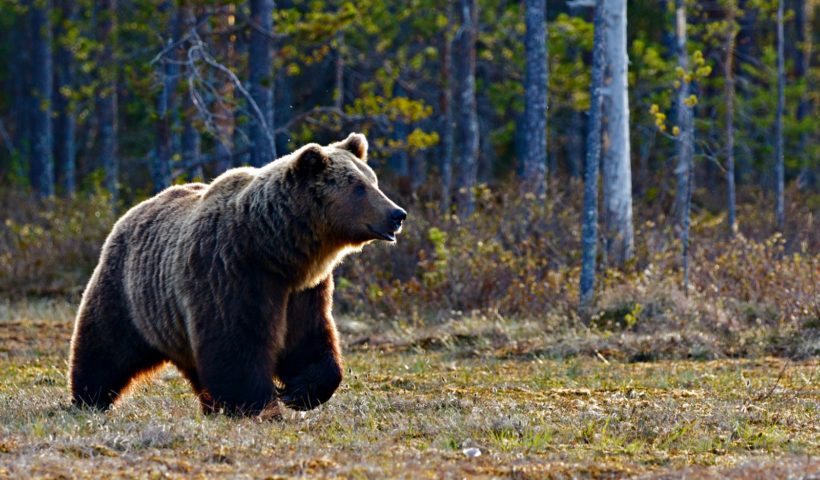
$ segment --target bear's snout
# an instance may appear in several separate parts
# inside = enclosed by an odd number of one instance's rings
[[[403,221],[407,218],[407,212],[403,209],[399,207],[391,212],[390,216],[390,220],[391,220],[394,227],[394,231],[397,232],[401,231]]]

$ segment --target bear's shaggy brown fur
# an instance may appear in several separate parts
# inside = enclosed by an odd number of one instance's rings
[[[312,143],[259,169],[239,168],[225,172],[211,183],[174,186],[132,208],[114,226],[103,247],[100,260],[83,295],[71,344],[70,381],[74,404],[107,409],[134,378],[170,360],[192,384],[206,413],[221,410],[231,414],[256,414],[281,401],[295,409],[310,409],[328,400],[342,381],[341,356],[331,309],[333,287],[332,270],[345,255],[376,239],[394,241],[406,214],[380,191],[373,170],[366,164],[367,142],[361,134],[351,134],[346,140],[324,147]]]

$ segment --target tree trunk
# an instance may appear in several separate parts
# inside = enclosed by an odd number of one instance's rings
[[[810,62],[812,54],[812,23],[811,18],[813,4],[804,0],[798,0],[795,12],[796,45],[795,66],[795,76],[798,82],[802,82],[801,96],[797,111],[797,120],[801,123],[811,115],[812,111],[811,93]],[[814,189],[817,179],[817,160],[810,155],[803,155],[803,162],[799,178],[799,186],[804,189]],[[806,152],[809,148],[810,135],[808,131],[804,131],[800,136],[797,152]]]
[[[735,9],[734,0],[730,0],[728,5],[727,18],[728,28],[725,51],[724,70],[725,93],[724,94],[726,122],[726,166],[728,223],[729,235],[734,236],[737,230],[736,215],[734,145],[734,106],[735,88],[733,72],[733,61],[736,30],[735,25]]]
[[[214,99],[213,114],[215,127],[217,135],[217,144],[216,148],[218,160],[216,164],[217,175],[234,166],[233,158],[234,142],[235,118],[233,108],[235,85],[230,79],[215,76],[214,83],[220,82],[218,88],[218,98]],[[216,48],[220,54],[223,65],[233,65],[235,54],[235,36],[223,32],[234,27],[235,5],[227,5],[218,16],[216,22],[220,31],[217,36],[219,43]]]
[[[172,146],[171,134],[172,112],[174,102],[176,82],[175,48],[173,47],[179,38],[176,32],[168,37],[165,48],[169,50],[158,66],[161,87],[157,98],[156,145],[152,163],[151,173],[154,193],[164,190],[171,184],[171,168]],[[175,7],[169,0],[165,0],[160,7],[160,11],[168,20],[170,30],[175,31],[176,16],[171,14],[171,9]]]
[[[250,93],[262,114],[262,119],[258,118],[251,108],[250,140],[251,142],[250,155],[252,165],[258,167],[263,166],[276,158],[276,149],[273,134],[273,94],[272,90],[274,83],[272,73],[271,47],[273,0],[249,0],[251,15],[250,20],[251,28],[248,61],[249,65],[249,87]]]
[[[32,37],[31,49],[32,53],[31,70],[32,74],[31,97],[32,102],[31,141],[29,164],[29,177],[32,186],[39,196],[50,196],[54,194],[54,178],[53,145],[51,113],[51,100],[53,80],[51,43],[52,39],[52,31],[50,23],[51,8],[50,1],[34,1],[29,6]]]
[[[627,9],[625,0],[605,0],[604,5],[604,30],[607,62],[604,83],[608,87],[604,90],[602,107],[605,126],[602,157],[604,220],[604,234],[607,257],[616,265],[621,266],[632,258],[634,249],[634,239],[632,216],[631,162],[629,128],[628,73],[627,39],[626,35]]]
[[[197,111],[186,84],[182,90],[181,109],[182,132],[181,137],[181,152],[183,163],[186,167],[189,181],[204,181],[203,169],[200,163],[201,136],[194,122],[197,117]],[[180,22],[182,23],[183,36],[196,27],[196,17],[190,2],[184,2],[178,6],[177,14],[181,16]]]
[[[604,9],[605,0],[597,0],[595,5],[593,56],[591,74],[589,119],[586,143],[586,157],[584,168],[584,187],[582,241],[582,267],[580,279],[580,309],[582,313],[588,308],[594,296],[597,242],[598,192],[598,174],[601,151],[601,134],[602,130],[601,111],[603,98],[605,58]]]
[[[31,120],[33,103],[31,99],[31,36],[29,16],[29,11],[15,17],[15,21],[12,27],[12,47],[13,63],[10,70],[16,73],[12,78],[12,109],[14,116],[13,143],[15,148],[14,159],[12,157],[11,172],[19,182],[27,178],[26,164],[31,143]]]
[[[678,90],[676,105],[676,123],[679,129],[677,145],[677,165],[675,171],[677,185],[674,209],[676,213],[678,225],[682,227],[684,218],[689,213],[685,211],[690,164],[693,153],[693,145],[691,141],[692,115],[691,107],[687,103],[690,93],[690,86],[686,79],[679,77],[680,86]],[[675,32],[678,67],[684,72],[689,72],[689,60],[687,50],[687,24],[685,0],[676,0]]]
[[[777,107],[775,121],[775,168],[776,190],[776,219],[778,229],[782,232],[784,228],[785,221],[784,204],[784,162],[783,123],[784,105],[785,101],[784,92],[785,81],[784,62],[784,35],[783,30],[784,0],[778,0],[776,26],[777,36]]]
[[[548,70],[546,16],[546,0],[525,0],[525,18],[526,28],[525,44],[526,56],[525,89],[525,122],[524,169],[523,189],[540,197],[546,194],[547,186],[547,102]]]
[[[451,198],[452,170],[454,143],[454,126],[452,86],[453,82],[452,75],[453,66],[452,53],[452,25],[453,9],[452,0],[447,0],[446,12],[447,18],[447,25],[443,33],[441,56],[442,85],[441,90],[441,107],[443,123],[441,136],[442,140],[441,179],[441,202],[442,212],[448,213],[450,209]]]
[[[97,32],[97,40],[103,47],[98,61],[99,84],[97,94],[97,112],[99,128],[100,150],[100,164],[104,172],[103,186],[111,196],[112,204],[118,200],[118,180],[119,164],[117,156],[117,68],[114,51],[116,39],[115,30],[117,0],[99,0],[96,4]]]
[[[59,14],[58,21],[55,27],[56,52],[55,57],[55,82],[52,94],[54,109],[56,115],[53,120],[54,136],[54,154],[56,178],[63,195],[70,197],[75,193],[76,185],[76,150],[75,137],[76,123],[72,103],[65,91],[74,89],[74,60],[73,55],[64,38],[67,30],[72,22],[76,21],[76,8],[73,1],[67,0],[58,0]]]
[[[677,99],[677,122],[679,130],[677,147],[678,155],[678,164],[675,172],[677,178],[676,207],[681,238],[682,252],[683,286],[685,294],[688,295],[689,277],[689,237],[691,198],[693,187],[693,124],[692,109],[688,101],[689,93],[689,84],[685,78],[679,78],[680,84]],[[676,46],[678,65],[683,72],[689,72],[689,61],[687,51],[687,22],[685,4],[685,0],[676,0],[676,13],[675,17],[676,25]]]
[[[456,53],[457,57],[456,70],[457,81],[461,91],[459,97],[460,103],[459,107],[461,136],[462,144],[459,150],[458,171],[456,182],[459,212],[461,216],[465,217],[473,213],[475,207],[474,190],[477,178],[478,157],[479,149],[479,131],[476,107],[475,78],[477,23],[477,7],[476,0],[461,0],[460,5],[462,22],[456,40]]]

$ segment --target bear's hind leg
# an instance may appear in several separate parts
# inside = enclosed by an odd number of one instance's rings
[[[96,291],[90,291],[81,307],[71,343],[70,381],[73,404],[82,407],[90,407],[102,410],[109,408],[131,381],[140,374],[154,369],[165,360],[164,356],[145,341],[133,325],[124,303],[117,295],[111,296],[95,295]]]

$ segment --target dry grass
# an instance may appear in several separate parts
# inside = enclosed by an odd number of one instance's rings
[[[344,321],[348,375],[343,387],[327,406],[303,415],[288,411],[283,422],[269,423],[202,416],[185,381],[170,367],[134,388],[114,410],[103,415],[69,408],[65,376],[71,308],[58,302],[0,305],[0,477],[15,477],[266,478],[302,476],[360,478],[408,477],[417,478],[508,477],[522,478],[731,477],[816,478],[820,473],[820,365],[816,358],[798,361],[769,358],[742,360],[622,362],[610,351],[560,351],[537,339],[549,337],[537,324],[484,319],[463,319],[433,328],[395,328],[378,332],[359,322]],[[483,453],[473,459],[463,452],[473,446]],[[580,339],[576,345],[596,345],[597,340]]]

